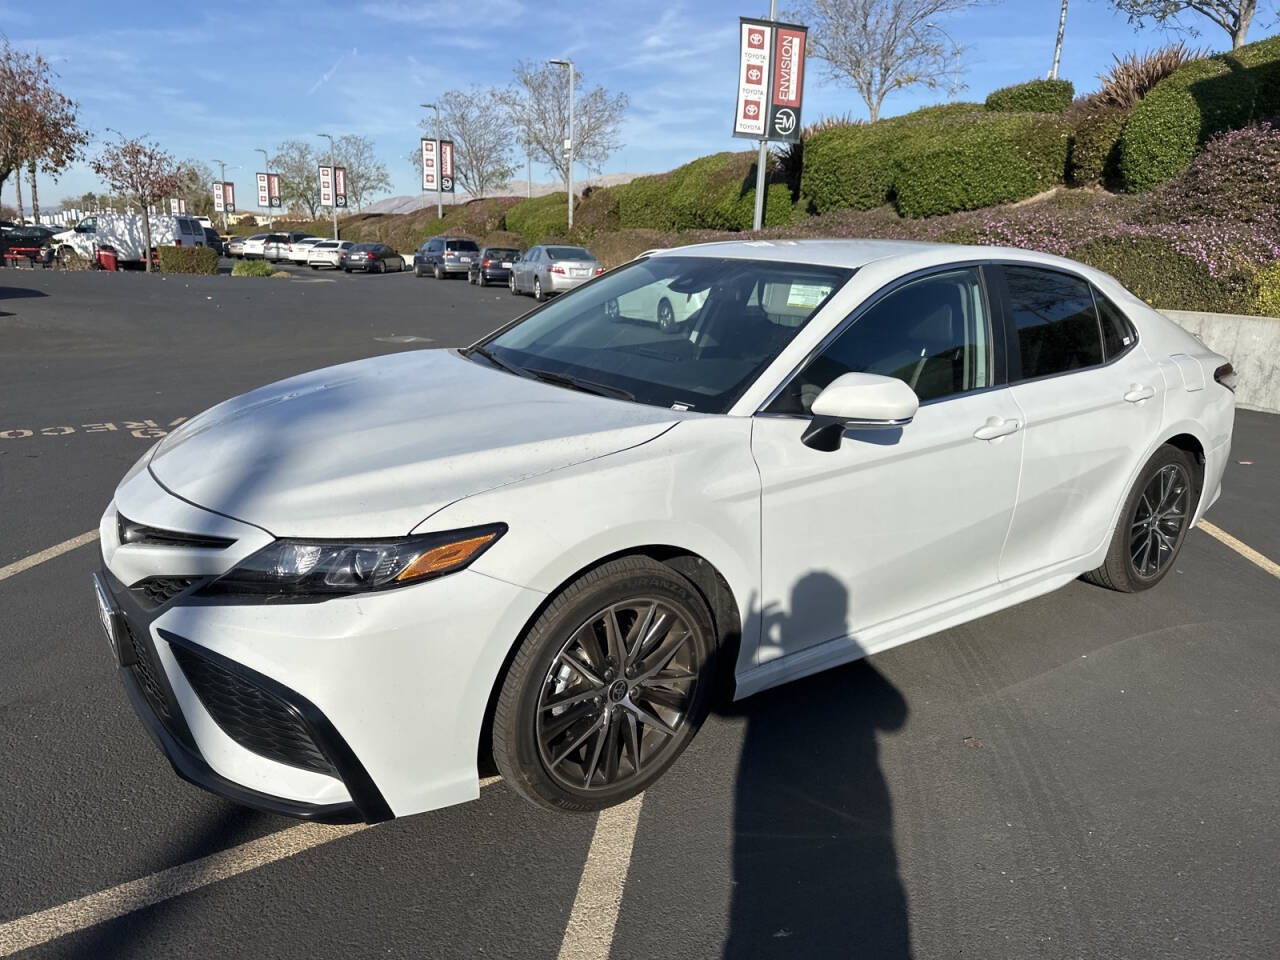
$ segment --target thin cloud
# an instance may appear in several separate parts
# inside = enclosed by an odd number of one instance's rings
[[[341,54],[327,71],[320,76],[311,86],[307,91],[308,96],[312,95],[330,80],[338,68],[346,58],[347,54]],[[354,48],[351,55],[355,55]]]

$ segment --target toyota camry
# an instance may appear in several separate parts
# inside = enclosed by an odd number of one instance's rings
[[[746,241],[657,251],[591,281],[464,348],[400,352],[300,375],[218,404],[166,436],[125,475],[102,519],[97,602],[123,683],[146,728],[183,778],[248,805],[310,819],[380,821],[474,798],[489,758],[517,793],[553,810],[594,810],[626,800],[660,777],[688,745],[718,695],[738,698],[904,643],[1054,590],[1077,577],[1126,593],[1152,588],[1171,570],[1187,532],[1218,496],[1232,432],[1234,374],[1229,363],[1100,272],[1069,260],[1013,249],[868,241]],[[691,305],[661,325],[627,307],[674,296]]]

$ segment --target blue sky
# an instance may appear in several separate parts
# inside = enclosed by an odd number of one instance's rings
[[[0,0],[0,27],[17,46],[41,52],[54,62],[64,91],[81,104],[83,122],[101,138],[109,126],[133,135],[148,133],[180,158],[227,159],[242,208],[251,203],[253,173],[262,167],[256,146],[271,150],[284,139],[314,137],[317,132],[366,134],[373,139],[399,194],[417,192],[417,174],[406,158],[418,141],[419,104],[459,86],[507,84],[516,59],[571,55],[590,84],[628,92],[632,103],[623,130],[624,147],[607,163],[606,172],[666,170],[701,154],[747,146],[729,137],[736,76],[737,16],[767,13],[766,0],[674,0],[666,3],[536,0],[497,0],[443,5],[422,0],[327,0],[204,3],[143,0],[46,4]],[[962,76],[972,100],[997,87],[1043,75],[1051,64],[1058,0],[998,0],[939,22],[964,47]],[[1094,89],[1112,54],[1158,46],[1167,36],[1150,28],[1138,34],[1106,0],[1072,0],[1060,72],[1082,92]],[[805,121],[829,114],[865,115],[865,107],[853,91],[823,79],[819,63],[806,77]],[[40,187],[44,204],[102,186],[83,165]],[[946,99],[946,92],[917,88],[888,98],[885,116]],[[1274,32],[1274,16],[1264,3],[1250,39]],[[1214,27],[1196,42],[1221,49],[1228,38]],[[12,185],[6,184],[3,201],[13,203]]]

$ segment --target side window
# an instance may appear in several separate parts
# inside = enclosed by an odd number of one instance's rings
[[[1093,293],[1101,324],[1105,359],[1109,361],[1127,351],[1137,340],[1130,323],[1123,313],[1094,286]]]
[[[1016,330],[1021,361],[1021,379],[1032,379],[1097,365],[1103,363],[1103,350],[1098,318],[1089,284],[1082,279],[1058,272],[1036,268],[1011,266],[1004,269],[1006,280],[1011,318]]]
[[[884,296],[859,317],[804,369],[770,405],[770,412],[807,413],[817,395],[839,376],[853,371],[894,377],[907,383],[924,402],[990,386],[993,382],[993,360],[990,324],[979,269],[967,268],[932,275],[910,282]]]
[[[178,222],[179,228],[182,234],[188,236],[192,235],[190,221],[182,218],[178,218]]]

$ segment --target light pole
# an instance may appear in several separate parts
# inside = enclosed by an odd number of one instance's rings
[[[568,229],[572,232],[573,224],[574,196],[573,179],[574,149],[574,81],[575,68],[570,58],[548,60],[549,64],[561,66],[567,68],[569,81],[568,114],[568,127],[565,148],[567,168],[568,204]]]
[[[331,205],[333,229],[333,239],[338,241],[338,232],[336,208],[336,197],[333,195],[336,189],[335,168],[335,155],[334,138],[330,135],[325,133],[317,134],[318,137],[329,139],[329,153],[331,173]]]
[[[268,154],[266,150],[261,148],[255,148],[255,152],[261,153],[264,157],[264,171],[269,177],[269,173],[270,162]],[[273,224],[273,218],[270,207],[270,197],[268,187],[268,225],[270,228]]]
[[[442,186],[440,175],[440,137],[439,106],[434,103],[422,103],[420,107],[435,110],[434,136],[436,143],[435,154],[437,191],[437,211],[438,219],[443,219]]]
[[[225,200],[225,191],[221,184],[225,182],[225,175],[226,161],[213,158],[212,162],[217,163],[220,168],[220,184],[219,189],[223,191],[224,202]],[[227,233],[228,227],[227,214],[225,208],[225,201],[224,203],[222,222],[223,233]]]
[[[953,80],[950,91],[949,100],[954,103],[958,90],[958,80],[960,47],[948,33],[934,22],[930,21],[923,24],[926,28],[935,30],[942,34],[952,45],[953,67]]]
[[[766,179],[767,155],[767,128],[765,134],[759,142],[755,198],[753,220],[753,231],[759,231],[763,225]],[[777,21],[777,0],[771,0],[769,21]],[[768,111],[766,109],[766,124]]]

